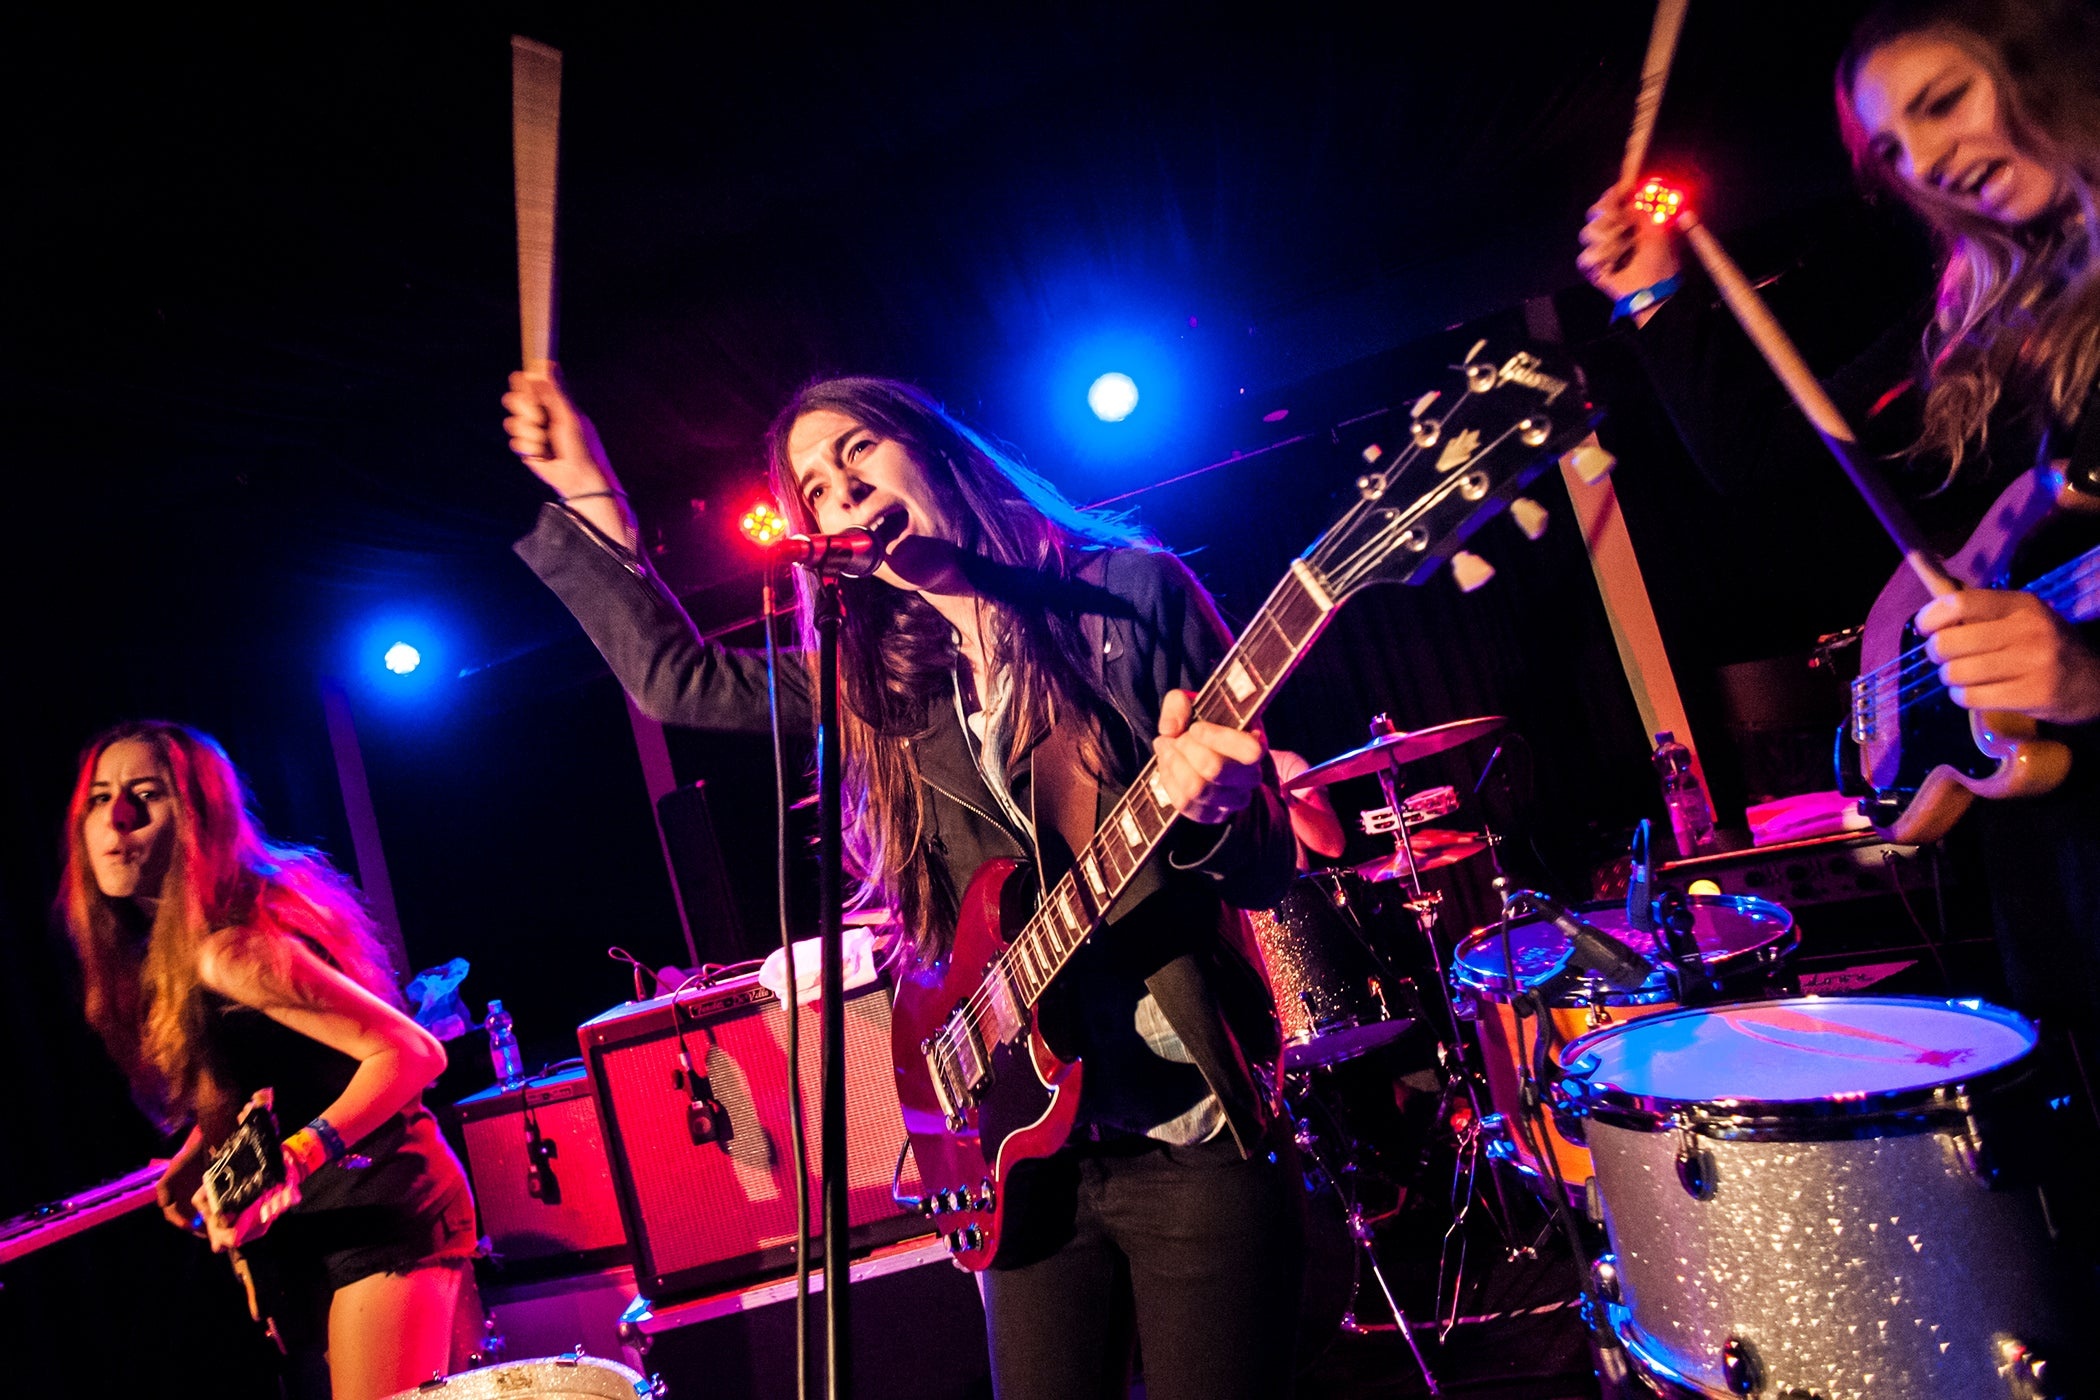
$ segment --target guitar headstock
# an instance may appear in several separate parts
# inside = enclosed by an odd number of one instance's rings
[[[1494,349],[1482,340],[1440,385],[1414,401],[1406,443],[1378,453],[1356,484],[1358,500],[1303,556],[1337,602],[1373,582],[1425,583],[1454,559],[1471,535],[1518,500],[1521,492],[1549,463],[1584,440],[1600,416],[1588,401],[1577,369],[1563,353],[1540,347]],[[1534,539],[1543,527],[1544,511],[1524,501],[1518,523]],[[1469,574],[1483,582],[1484,563],[1465,555],[1456,571],[1464,588]]]

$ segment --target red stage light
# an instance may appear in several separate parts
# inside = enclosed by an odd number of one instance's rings
[[[1683,210],[1687,196],[1685,190],[1658,178],[1649,178],[1633,196],[1631,203],[1636,212],[1645,215],[1658,225],[1667,224]]]
[[[785,537],[788,532],[788,524],[770,502],[762,501],[750,507],[740,519],[740,527],[745,536],[760,546],[768,545]]]

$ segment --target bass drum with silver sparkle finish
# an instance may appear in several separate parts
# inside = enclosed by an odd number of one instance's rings
[[[1563,1108],[1578,1115],[1594,1165],[1613,1251],[1596,1269],[1612,1322],[1640,1371],[1668,1396],[1814,1396],[1826,1400],[2051,1396],[2045,1358],[2064,1355],[2071,1310],[2052,1282],[2054,1261],[2040,1195],[2018,1169],[2034,1149],[2013,1139],[2049,1118],[2038,1084],[2037,1032],[2021,1016],[1980,1002],[1891,997],[1802,998],[1664,1013],[1582,1036],[1564,1050]]]

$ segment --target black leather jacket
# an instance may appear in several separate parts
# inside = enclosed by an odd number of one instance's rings
[[[1272,785],[1264,785],[1248,808],[1220,827],[1178,822],[1165,849],[1138,875],[1095,941],[1113,944],[1118,965],[1141,978],[1215,1094],[1243,1153],[1253,1153],[1274,1112],[1271,1086],[1257,1084],[1250,1062],[1273,1054],[1275,1030],[1266,990],[1220,918],[1222,905],[1261,909],[1278,901],[1294,872],[1295,849],[1283,806]],[[762,734],[770,727],[763,652],[728,649],[702,639],[674,597],[637,558],[551,502],[516,550],[577,618],[642,712],[668,724]],[[1201,586],[1173,554],[1147,549],[1106,549],[1085,556],[1076,571],[1081,628],[1097,658],[1096,688],[1126,723],[1127,734],[1109,736],[1111,751],[1143,758],[1168,690],[1200,688],[1229,646],[1228,634]],[[950,715],[911,743],[924,784],[929,848],[960,892],[983,862],[1000,857],[1034,858],[984,782],[960,722]],[[808,672],[798,656],[779,670],[783,726],[814,727]],[[1025,763],[1011,776],[1012,796],[1025,807],[1032,794]],[[1123,789],[1112,780],[1102,784],[1097,814],[1108,811]]]

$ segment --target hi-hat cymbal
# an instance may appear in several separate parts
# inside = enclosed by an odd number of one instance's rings
[[[1492,733],[1508,722],[1501,716],[1486,716],[1455,721],[1409,732],[1381,736],[1365,746],[1319,764],[1292,778],[1283,786],[1286,793],[1294,795],[1319,786],[1387,769],[1449,750]]]
[[[1409,839],[1418,872],[1428,872],[1469,858],[1487,849],[1489,839],[1482,833],[1423,826],[1410,833]],[[1391,854],[1356,865],[1353,872],[1369,881],[1378,882],[1405,878],[1407,866],[1401,852]]]

